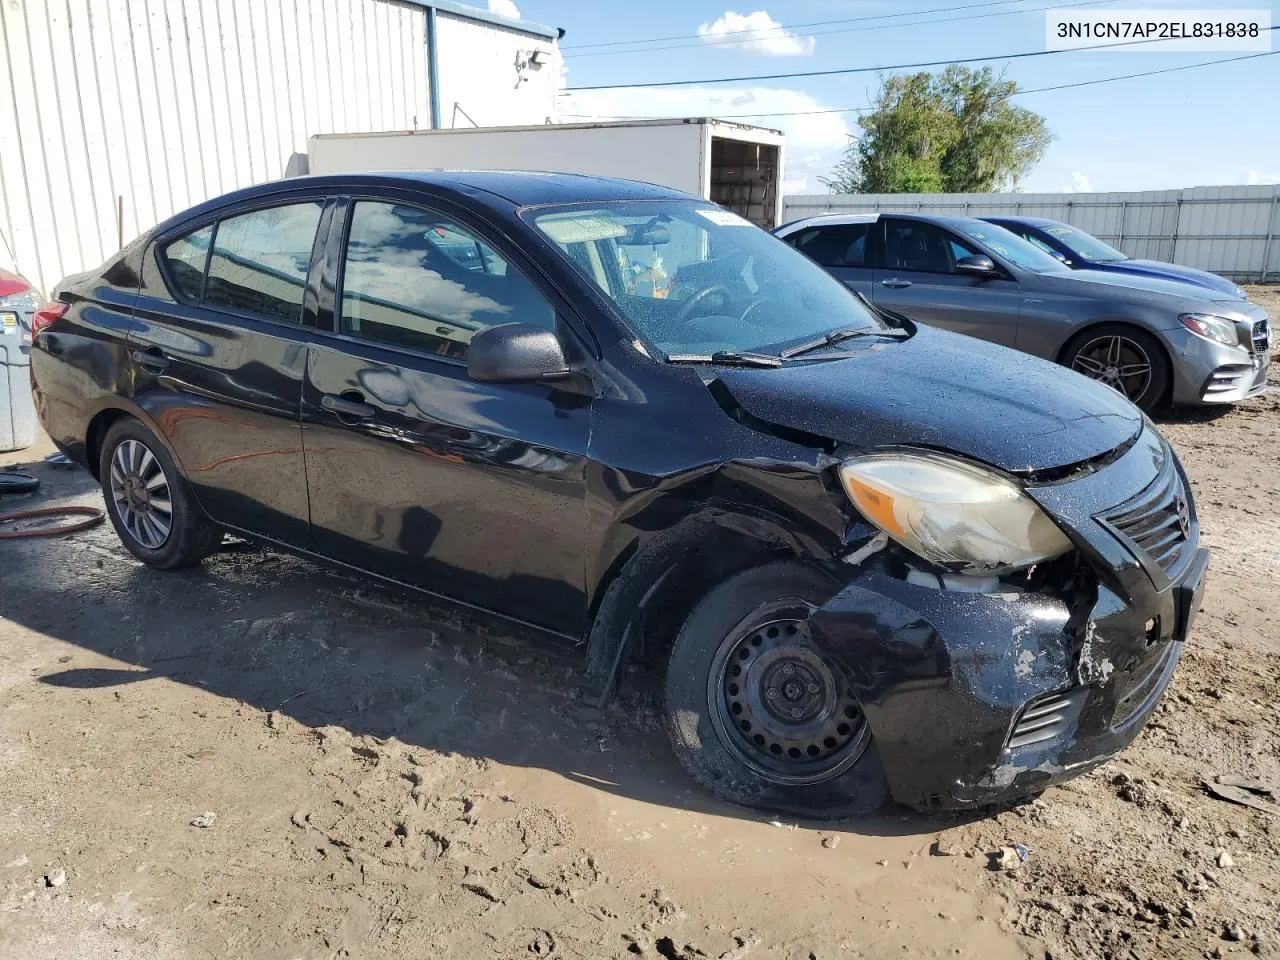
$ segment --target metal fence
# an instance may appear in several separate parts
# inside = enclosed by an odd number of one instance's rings
[[[1199,187],[1180,190],[1110,193],[1021,194],[1016,193],[944,194],[791,195],[784,198],[784,219],[788,221],[825,213],[919,212],[971,216],[1015,215],[1044,217],[1066,222],[1105,241],[1132,257],[1168,261],[1206,270],[1241,281],[1280,282],[1280,185]]]

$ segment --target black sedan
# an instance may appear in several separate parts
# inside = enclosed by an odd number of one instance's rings
[[[865,302],[797,251],[725,210],[667,189],[604,179],[535,173],[320,176],[254,187],[199,206],[156,227],[95,272],[66,279],[34,319],[33,383],[42,424],[61,449],[100,479],[111,519],[126,548],[157,569],[195,564],[216,550],[226,530],[410,586],[584,649],[587,675],[603,702],[630,660],[666,671],[666,720],[677,755],[698,782],[728,801],[827,816],[873,810],[888,796],[917,807],[962,806],[1031,793],[1098,764],[1134,738],[1168,684],[1200,599],[1207,562],[1188,485],[1172,449],[1125,398],[1066,369],[1005,348],[922,326]]]

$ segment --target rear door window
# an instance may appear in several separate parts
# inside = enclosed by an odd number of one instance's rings
[[[789,239],[796,248],[824,267],[864,267],[866,241],[870,223],[856,223],[816,227],[802,230]]]
[[[204,303],[209,306],[245,312],[277,322],[300,324],[304,291],[322,206],[319,200],[262,209],[222,220],[217,224],[204,292]]]
[[[437,213],[413,206],[377,201],[357,201],[351,215],[342,280],[341,332],[392,346],[463,360],[473,335],[490,326],[518,322],[555,330],[555,311],[520,271],[511,265],[465,227]]]

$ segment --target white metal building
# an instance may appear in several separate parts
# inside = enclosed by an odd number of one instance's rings
[[[1016,193],[935,194],[793,195],[784,198],[784,219],[788,221],[827,213],[920,212],[943,215],[985,216],[1008,215],[1042,217],[1066,222],[1117,247],[1131,257],[1170,261],[1245,281],[1275,282],[1280,276],[1280,185],[1201,186],[1180,190],[1103,193],[1020,194]]]
[[[325,133],[554,122],[561,64],[556,30],[449,0],[0,0],[0,265],[8,261],[45,293],[62,276],[98,265],[126,241],[177,211],[227,191],[283,176],[293,155],[305,153],[309,136]]]

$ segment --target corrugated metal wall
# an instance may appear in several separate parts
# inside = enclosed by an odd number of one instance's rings
[[[784,198],[784,221],[821,214],[905,211],[982,216],[1003,214],[1046,217],[1071,224],[1119,248],[1130,256],[1168,261],[1207,270],[1240,280],[1280,281],[1280,185],[1199,187],[1179,190],[1122,193],[1028,194],[942,194],[794,195]]]
[[[425,8],[419,3],[390,0],[0,0],[0,255],[46,292],[62,276],[99,265],[124,242],[174,213],[229,190],[284,176],[291,154],[305,153],[309,136],[320,133],[423,129],[431,126]],[[447,127],[453,99],[480,122],[541,122],[554,111],[559,55],[553,40],[441,13],[438,19],[442,122]],[[516,51],[549,50],[553,58],[516,89]]]

